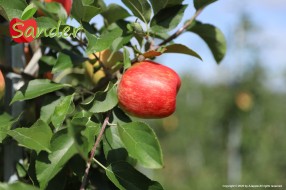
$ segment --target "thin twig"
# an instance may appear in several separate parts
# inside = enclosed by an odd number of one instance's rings
[[[80,189],[81,190],[85,190],[85,186],[86,186],[87,179],[89,172],[91,164],[92,161],[95,155],[96,150],[100,142],[106,127],[109,122],[109,117],[110,113],[107,113],[107,115],[102,125],[102,127],[99,134],[93,147],[90,154],[89,160],[88,160],[85,172]]]
[[[204,8],[204,7],[196,11],[192,18],[182,27],[173,34],[168,38],[163,41],[155,48],[154,49],[155,51],[159,49],[161,46],[166,44],[170,42],[176,38],[180,35],[189,27],[202,11]],[[141,58],[137,57],[135,57],[135,58],[131,60],[131,64],[133,64],[139,61],[140,62],[142,58],[142,56]],[[151,46],[154,47],[154,44],[151,44]],[[140,56],[142,55],[138,55]]]
[[[204,9],[202,8],[198,10],[197,10],[191,19],[182,27],[172,35],[168,38],[166,39],[158,45],[159,47],[166,44],[176,38],[184,32],[193,22],[198,16],[202,11]]]

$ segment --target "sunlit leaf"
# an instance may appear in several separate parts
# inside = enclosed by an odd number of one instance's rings
[[[51,120],[56,129],[58,130],[64,121],[67,115],[72,103],[74,95],[72,94],[73,95],[66,96],[63,98],[55,108],[54,112],[51,118]]]
[[[73,0],[72,11],[72,15],[76,20],[80,22],[83,21],[88,22],[94,17],[101,12],[101,9],[98,7],[91,5],[83,5],[82,1],[80,0]]]
[[[37,157],[36,164],[36,170],[37,178],[39,182],[40,186],[41,189],[45,189],[49,182],[64,166],[69,159],[77,152],[74,143],[74,139],[67,134],[67,130],[66,129],[58,131],[52,138],[51,143],[51,152],[52,153],[48,154],[44,152],[40,152],[39,156]]]
[[[11,127],[15,121],[8,113],[2,113],[0,116],[0,142],[1,144],[4,139],[5,139],[8,134],[7,133],[8,131]]]
[[[33,124],[30,128],[17,128],[13,130],[8,131],[8,134],[12,137],[21,145],[30,149],[32,149],[38,152],[42,151],[40,150],[46,150],[44,151],[50,152],[50,141],[52,136],[52,132],[48,124],[41,120],[38,120],[37,122]]]
[[[17,91],[11,102],[11,104],[17,101],[19,101],[31,99],[38,97],[51,92],[56,91],[65,87],[69,85],[53,83],[50,80],[46,79],[36,79],[31,81],[30,81],[27,86],[22,87],[19,91]]]
[[[203,59],[196,53],[196,52],[184,45],[180,44],[172,44],[170,45],[169,45],[165,47],[167,49],[163,52],[166,53],[177,53],[189,55],[193,56],[201,60]]]
[[[95,113],[105,112],[109,110],[110,110],[117,105],[118,101],[116,88],[117,87],[113,86],[112,87],[111,86],[107,92],[104,92],[100,91],[96,93],[92,106],[89,110],[90,112]]]
[[[0,0],[0,14],[7,20],[12,20],[14,18],[21,18],[22,13],[27,6],[27,4],[25,0]]]
[[[147,0],[122,0],[122,1],[132,12],[135,16],[139,18],[144,22],[149,23],[152,10],[151,12],[151,7]]]
[[[193,32],[200,36],[207,44],[211,51],[215,59],[218,63],[224,58],[226,51],[226,41],[224,35],[221,31],[221,30],[212,25],[208,24],[203,24],[200,22],[197,21],[187,30]]]
[[[24,20],[30,19],[35,14],[37,10],[37,8],[35,8],[33,4],[31,4],[25,8],[21,16],[21,19]]]
[[[118,20],[123,19],[130,16],[130,15],[127,10],[124,9],[124,8],[117,4],[113,3],[109,5],[105,11],[101,13],[108,23],[109,24],[110,24]]]
[[[58,57],[57,61],[52,70],[52,73],[54,73],[65,70],[65,69],[70,68],[73,66],[71,58],[67,55],[63,53],[60,52]]]
[[[129,123],[122,125],[118,125],[118,129],[121,139],[125,146],[128,152],[133,158],[137,159],[140,164],[145,167],[150,168],[159,168],[163,167],[163,157],[161,148],[156,135],[152,129],[146,124],[141,122],[131,122],[133,123]]]

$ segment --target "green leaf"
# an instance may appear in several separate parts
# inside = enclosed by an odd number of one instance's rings
[[[128,155],[128,153],[124,146],[124,145],[120,138],[117,127],[110,127],[105,130],[105,133],[103,141],[103,148],[105,156],[105,157],[109,163],[111,163],[119,161],[127,161]]]
[[[69,125],[68,130],[69,134],[74,138],[76,147],[79,153],[83,158],[87,160],[89,151],[91,150],[94,144],[95,138],[95,136],[99,134],[100,128],[100,124],[96,123],[91,120],[92,113],[84,111],[81,111],[76,114],[73,118]]]
[[[82,1],[80,0],[73,0],[72,11],[72,16],[79,22],[83,21],[86,22],[90,22],[90,20],[101,12],[101,8],[91,5],[83,5]]]
[[[110,24],[117,21],[118,20],[120,20],[130,16],[130,15],[127,10],[126,10],[122,7],[117,4],[112,3],[112,4],[109,5],[105,11],[101,13],[106,20],[108,24]]]
[[[46,15],[54,19],[54,20],[58,20],[65,21],[67,18],[67,13],[65,9],[61,3],[53,1],[54,2],[45,3],[45,4],[39,1],[33,1],[33,4],[45,14],[43,15]]]
[[[17,91],[10,104],[15,103],[13,102],[19,101],[31,99],[38,97],[51,92],[56,91],[63,88],[69,85],[61,84],[52,83],[50,80],[46,79],[36,79],[31,81],[30,81],[27,86],[22,87],[19,91]]]
[[[190,55],[195,57],[201,60],[203,59],[196,53],[196,52],[184,45],[180,44],[171,44],[171,45],[164,47],[167,49],[163,52],[166,53],[178,53]]]
[[[27,4],[25,0],[0,0],[0,13],[5,19],[10,21],[11,20],[14,18],[21,18],[22,13],[23,11],[27,6]]]
[[[50,123],[51,118],[54,112],[57,105],[62,101],[64,97],[55,97],[58,99],[47,100],[46,105],[42,106],[41,109],[40,115],[40,119],[46,122],[46,123]]]
[[[200,22],[196,21],[188,30],[189,31],[195,33],[201,37],[207,44],[211,51],[214,57],[218,64],[224,57],[226,52],[226,42],[225,38],[223,34],[219,29],[212,25],[208,24],[203,24]]]
[[[37,9],[38,8],[35,8],[33,4],[31,4],[25,8],[21,16],[21,20],[27,20],[31,18],[36,13]]]
[[[56,129],[57,131],[60,128],[63,123],[65,119],[67,114],[68,114],[69,110],[72,105],[71,106],[74,96],[74,94],[67,96],[62,99],[60,103],[56,106],[52,116],[51,119],[52,123]]]
[[[45,30],[43,29],[47,30],[50,29],[54,27],[57,27],[58,23],[54,20],[48,17],[39,17],[37,18],[36,19],[36,20],[38,28],[42,29],[40,30]]]
[[[151,7],[147,0],[122,0],[122,1],[132,12],[136,17],[140,18],[143,22],[147,24],[150,20],[151,15],[152,11],[151,12]]]
[[[96,93],[93,103],[92,107],[88,110],[93,113],[98,113],[105,112],[112,109],[112,108],[116,106],[118,102],[117,93],[116,87],[114,86],[109,85],[109,90],[106,92],[104,92],[100,91]]]
[[[137,159],[140,164],[145,167],[150,168],[162,168],[163,164],[163,157],[161,148],[156,135],[152,129],[146,124],[141,122],[133,122],[127,124],[121,125],[120,124],[118,128],[121,139],[123,142],[128,152],[133,158]]]
[[[65,70],[65,69],[70,68],[73,66],[72,61],[70,57],[70,56],[67,55],[61,52],[60,51],[57,61],[52,70],[52,73],[54,73]]]
[[[88,44],[87,48],[86,53],[89,54],[102,51],[102,50],[107,49],[111,46],[114,41],[121,36],[123,31],[119,28],[117,28],[109,32],[107,32],[103,34],[99,37],[95,36],[96,35],[90,34],[87,30],[86,32],[86,36],[88,40]]]
[[[123,55],[124,59],[124,68],[125,70],[129,68],[130,66],[131,68],[131,63],[129,51],[124,47]]]
[[[167,32],[177,27],[179,23],[180,23],[183,16],[184,12],[187,7],[187,5],[176,5],[174,6],[165,8],[161,10],[152,18],[150,26],[152,31],[158,33],[162,33]]]
[[[23,183],[18,181],[19,182],[11,183],[0,183],[0,190],[39,190],[39,188],[33,186],[28,184]]]
[[[154,13],[155,14],[159,12],[160,10],[169,6],[177,5],[182,3],[184,1],[182,0],[149,0],[152,6]]]
[[[50,152],[50,141],[52,136],[52,132],[48,124],[41,120],[38,120],[37,122],[33,124],[30,128],[17,128],[13,130],[8,131],[8,134],[12,137],[21,145],[30,149],[32,149],[36,151],[36,152],[40,152],[42,150],[46,150],[44,151]]]
[[[42,56],[40,60],[42,62],[48,65],[53,66],[56,64],[57,59],[55,57],[51,56]],[[40,18],[42,18],[41,16]]]
[[[2,141],[6,138],[8,130],[9,130],[15,121],[8,113],[2,113],[0,116],[0,143],[2,143]]]
[[[117,40],[116,38],[112,44],[112,48],[115,52],[116,51],[122,48],[123,46],[124,45],[130,42],[130,41],[133,36],[134,35],[129,34],[131,35],[125,35],[117,38]]]
[[[40,186],[41,189],[45,189],[51,179],[62,169],[72,156],[76,154],[76,150],[74,142],[74,139],[67,134],[67,130],[66,129],[58,131],[52,138],[51,143],[51,149],[52,153],[48,154],[44,152],[40,152],[39,156],[37,157],[36,164],[36,173]]]
[[[109,179],[114,183],[114,185],[121,190],[163,190],[163,188],[158,182],[154,181],[151,180],[141,173],[133,168],[131,165],[126,162],[115,162],[117,163],[112,163],[106,170],[106,174]]]
[[[197,10],[203,8],[208,5],[218,0],[194,0],[194,6],[196,9]]]

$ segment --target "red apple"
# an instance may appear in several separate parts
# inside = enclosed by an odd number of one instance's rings
[[[118,87],[118,94],[119,104],[122,109],[131,115],[141,118],[161,118],[166,117],[170,115],[175,111],[176,105],[176,96],[181,84],[180,78],[176,72],[169,68],[160,64],[150,61],[144,61],[135,64],[126,71],[123,75]]]
[[[46,0],[44,1],[48,3],[51,2],[57,2],[61,4],[62,4],[62,5],[65,9],[68,15],[70,15],[71,10],[72,6],[72,0]]]
[[[10,22],[9,28],[10,34],[13,40],[18,43],[28,43],[34,40],[36,36],[37,30],[37,24],[35,20],[34,19],[24,20],[26,21],[17,18],[13,18]]]
[[[0,69],[0,98],[1,100],[4,95],[5,93],[5,81],[2,73]]]

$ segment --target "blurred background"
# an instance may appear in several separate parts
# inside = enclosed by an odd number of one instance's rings
[[[198,189],[202,190],[221,189],[223,184],[273,184],[286,185],[286,142],[285,138],[286,130],[286,36],[286,2],[283,0],[221,1],[208,6],[198,18],[205,23],[210,23],[220,28],[226,36],[228,46],[227,55],[221,63],[217,66],[206,44],[195,34],[187,33],[174,40],[186,44],[200,54],[204,61],[202,62],[192,57],[181,55],[163,55],[157,61],[163,63],[176,70],[182,78],[182,87],[177,99],[177,110],[175,114],[162,120],[151,121],[160,139],[164,155],[165,169],[154,172],[154,177],[160,181],[166,189],[177,189],[181,190]],[[185,20],[195,12],[191,5],[186,12]]]

